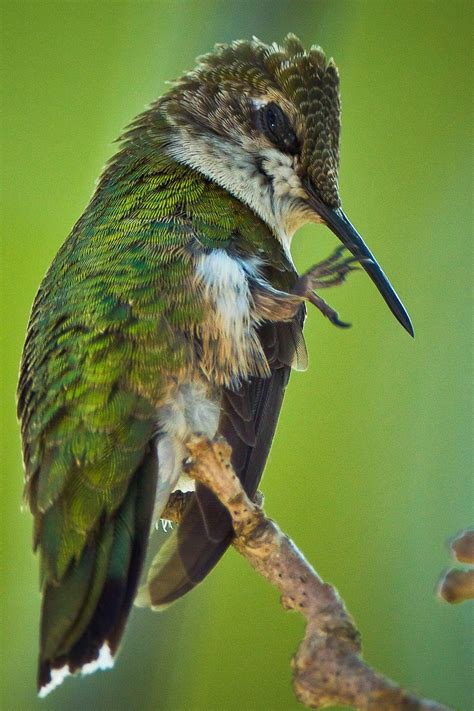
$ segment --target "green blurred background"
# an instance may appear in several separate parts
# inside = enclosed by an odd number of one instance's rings
[[[21,2],[2,3],[2,299],[2,492],[1,707],[4,711],[82,709],[193,711],[281,711],[301,708],[292,695],[289,661],[303,632],[302,620],[281,610],[277,595],[232,549],[200,589],[162,615],[134,609],[115,671],[70,681],[41,703],[34,696],[39,601],[36,563],[30,551],[31,521],[21,508],[22,470],[14,397],[18,363],[31,302],[48,264],[87,202],[104,161],[114,151],[113,140],[130,119],[215,42],[256,35],[266,41],[279,40],[292,30],[308,45],[317,42],[336,58],[342,77],[343,117],[341,184],[344,209],[372,247],[407,305],[416,327],[413,342],[391,316],[367,277],[359,273],[327,298],[354,327],[340,332],[311,311],[306,330],[311,360],[309,372],[293,374],[263,484],[267,510],[294,539],[323,577],[336,585],[361,628],[366,658],[400,683],[460,710],[472,707],[468,672],[473,659],[468,606],[448,607],[434,597],[436,579],[449,562],[445,540],[468,524],[472,511],[471,468],[472,403],[471,338],[471,157],[472,95],[470,90],[472,2],[301,0],[106,2]],[[294,239],[294,258],[301,269],[328,255],[336,241],[323,227],[307,227]]]

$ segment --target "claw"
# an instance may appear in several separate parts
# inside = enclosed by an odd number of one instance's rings
[[[351,254],[347,257],[342,258],[346,247],[341,245],[324,261],[312,267],[300,277],[291,292],[300,295],[318,308],[323,315],[334,325],[340,328],[350,328],[351,324],[340,320],[337,312],[333,309],[317,294],[315,290],[343,284],[350,272],[359,270],[361,265],[365,265],[371,259],[361,254]]]
[[[338,260],[343,254],[346,249],[345,245],[341,244],[334,251],[322,264],[326,263],[330,264]]]
[[[347,329],[347,328],[351,328],[352,324],[345,322],[341,321],[338,316],[336,312],[334,315],[329,315],[328,317],[331,323],[340,328]]]
[[[314,292],[308,295],[308,300],[334,325],[340,328],[349,328],[351,324],[341,321],[336,311],[325,302],[319,295]]]

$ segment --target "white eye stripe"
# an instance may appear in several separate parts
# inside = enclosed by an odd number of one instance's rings
[[[266,106],[270,103],[270,100],[265,100],[261,98],[251,98],[251,102],[253,105],[255,109],[260,109]]]

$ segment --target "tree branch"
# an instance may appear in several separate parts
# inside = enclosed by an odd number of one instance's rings
[[[360,635],[335,588],[323,581],[288,537],[264,513],[260,505],[247,497],[230,463],[231,448],[222,438],[211,442],[203,438],[194,438],[188,445],[190,456],[187,466],[188,473],[213,491],[231,515],[236,536],[232,544],[255,569],[281,592],[281,601],[284,608],[299,611],[307,620],[305,635],[292,661],[294,691],[299,701],[307,707],[320,708],[332,705],[342,705],[371,710],[447,711],[447,707],[411,694],[371,668],[361,657]],[[187,495],[173,495],[162,517],[178,522],[181,518]]]
[[[450,549],[453,558],[460,563],[466,564],[470,566],[468,569],[456,567],[452,567],[444,573],[438,585],[438,595],[448,603],[455,604],[474,599],[474,569],[472,566],[474,563],[474,529],[466,529],[457,535],[450,543]]]

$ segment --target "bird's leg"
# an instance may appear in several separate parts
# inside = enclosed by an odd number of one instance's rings
[[[353,263],[361,261],[356,257],[343,257],[344,247],[339,247],[329,258],[315,265],[298,278],[290,293],[285,292],[275,289],[265,282],[256,281],[251,284],[255,315],[259,318],[272,321],[287,321],[293,318],[304,301],[308,301],[318,308],[334,325],[345,328],[351,325],[340,321],[337,313],[314,290],[342,284],[346,279],[348,274],[358,268]]]
[[[254,316],[262,320],[266,320],[274,322],[285,321],[289,321],[293,319],[301,305],[306,300],[303,295],[289,293],[275,289],[267,282],[258,281],[251,284],[251,292],[253,299],[253,306]]]
[[[315,265],[305,272],[297,281],[291,291],[292,293],[300,296],[311,303],[319,309],[323,315],[329,319],[333,324],[339,327],[346,328],[351,325],[341,321],[338,316],[337,312],[324,301],[315,291],[317,289],[326,288],[344,283],[349,273],[358,269],[355,263],[361,261],[356,257],[343,257],[344,246],[340,246],[325,260]]]

